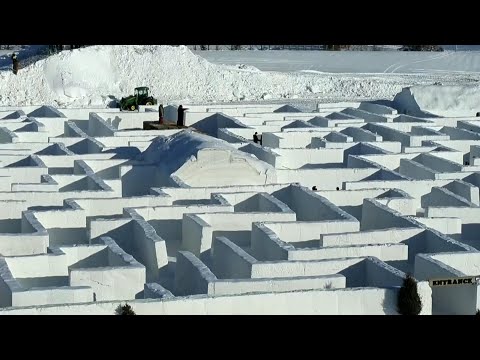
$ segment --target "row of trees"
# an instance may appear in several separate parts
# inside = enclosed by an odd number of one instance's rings
[[[48,45],[49,52],[52,53],[58,52],[69,49],[71,50],[87,46],[85,45]]]
[[[74,49],[86,46],[87,45],[48,45],[49,49],[56,50],[60,51],[68,49]],[[16,49],[14,48],[19,46],[19,45],[0,45],[0,50],[9,50]],[[20,45],[20,47],[21,49],[25,49],[27,47],[24,45]]]
[[[220,45],[193,45],[195,51],[197,48],[201,50],[212,50],[210,49],[220,50]],[[232,50],[240,50],[242,46],[243,45],[229,45],[229,48]]]
[[[0,45],[0,50],[11,50],[13,46],[16,46],[14,45]],[[21,45],[21,48],[25,48],[25,46],[23,45]]]
[[[364,50],[377,51],[384,50],[384,47],[380,45],[193,45],[194,50],[219,50],[223,49],[236,50],[251,50],[255,49],[264,50],[326,50],[331,51],[354,50]],[[399,50],[412,51],[443,51],[442,47],[438,45],[401,45]]]
[[[194,50],[220,50],[226,48],[232,50],[251,50],[255,49],[264,50],[326,50],[335,51],[360,49],[377,50],[381,50],[383,46],[377,45],[193,45]],[[442,47],[438,45],[402,45],[401,50],[418,51],[443,51]],[[87,45],[49,45],[49,49],[59,51],[78,48],[86,46]],[[8,50],[12,49],[13,45],[0,45],[0,50]]]
[[[401,50],[412,51],[443,51],[443,49],[441,46],[437,45],[403,45],[401,49]]]
[[[326,45],[193,45],[193,50],[222,50],[226,49],[233,50],[252,50],[256,49],[257,50],[324,50]]]

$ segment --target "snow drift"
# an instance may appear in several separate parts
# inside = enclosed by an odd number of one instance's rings
[[[264,72],[242,66],[235,67],[223,65],[215,65],[194,54],[187,47],[115,45],[117,46],[95,46],[63,52],[37,62],[20,70],[17,76],[8,71],[0,72],[0,105],[22,106],[44,104],[62,107],[105,107],[110,100],[109,94],[118,98],[131,94],[136,86],[148,86],[153,94],[162,102],[192,102],[231,101],[299,98],[311,99],[322,98],[391,98],[405,86],[412,86],[412,80],[399,77],[345,76],[326,74],[311,74]]]
[[[217,186],[275,183],[276,179],[275,169],[270,165],[258,159],[252,155],[239,150],[222,140],[188,130],[185,130],[169,137],[157,137],[146,150],[135,159],[140,163],[155,164],[164,178],[174,175],[188,186]]]
[[[395,104],[399,110],[408,114],[418,116],[427,116],[431,114],[442,116],[475,116],[477,112],[480,112],[480,85],[460,86],[433,86],[416,86],[403,89],[394,99]]]

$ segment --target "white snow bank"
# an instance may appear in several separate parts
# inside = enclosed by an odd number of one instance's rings
[[[168,137],[159,137],[153,140],[146,150],[138,156],[136,160],[151,163],[160,163],[165,164],[167,161],[166,155],[168,155],[168,159],[169,167],[175,170],[182,166],[184,162],[192,156],[195,156],[199,150],[206,148],[217,148],[236,149],[227,143],[215,138],[194,132],[191,130],[185,130]]]
[[[141,154],[135,160],[149,163],[158,164],[170,174],[171,174],[184,165],[187,161],[191,160],[195,161],[198,156],[199,151],[210,149],[224,150],[229,152],[237,159],[244,159],[255,167],[260,171],[264,172],[271,168],[271,166],[259,160],[255,156],[239,150],[227,142],[210,136],[197,133],[191,130],[185,130],[168,137],[159,137],[152,141],[151,145]]]
[[[197,187],[202,186],[224,186],[273,183],[277,182],[275,169],[270,165],[258,159],[252,155],[238,150],[225,141],[201,134],[195,133],[190,130],[186,130],[166,138],[158,138],[136,159],[141,162],[154,163],[158,168],[160,177],[167,179],[173,175],[185,185]]]
[[[409,114],[414,115],[420,115],[424,112],[442,116],[475,116],[477,112],[480,112],[480,85],[458,86],[433,86],[416,86],[403,89],[393,100],[400,111],[405,111]]]
[[[112,95],[118,98],[131,94],[136,86],[149,86],[153,95],[164,103],[186,98],[191,102],[227,101],[299,98],[391,98],[404,87],[416,84],[410,79],[383,77],[347,76],[334,76],[327,74],[314,74],[262,72],[248,66],[236,66],[215,65],[192,53],[187,47],[117,45],[115,46],[96,46],[67,51],[52,56],[20,70],[17,76],[8,71],[0,72],[0,105],[10,105],[19,106],[44,104],[65,107],[106,106],[109,101],[108,96]]]

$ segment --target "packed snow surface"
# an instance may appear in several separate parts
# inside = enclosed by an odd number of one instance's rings
[[[399,107],[399,109],[408,109],[412,115],[415,115],[415,109],[421,109],[422,111],[442,116],[452,117],[465,116],[475,116],[477,112],[480,112],[480,85],[473,85],[471,86],[416,86],[405,89],[394,98],[395,102]]]
[[[213,64],[193,53],[185,46],[176,47],[153,45],[149,46],[113,45],[88,47],[59,53],[21,69],[16,76],[7,70],[0,71],[0,105],[25,105],[48,104],[61,107],[104,107],[110,100],[108,96],[122,97],[132,94],[135,87],[148,86],[154,96],[164,103],[177,101],[194,103],[233,101],[254,101],[286,99],[367,99],[391,99],[405,87],[415,85],[430,85],[439,81],[445,84],[457,85],[470,84],[480,79],[479,73],[406,74],[345,74],[297,72],[267,72],[241,60],[227,65]],[[373,61],[380,52],[368,52],[369,59],[364,61]],[[349,52],[343,52],[338,54],[346,57],[344,61],[348,61]],[[433,56],[440,56],[445,53],[438,53]]]
[[[283,51],[199,51],[195,52],[209,61],[216,64],[224,64],[231,65],[240,63],[246,66],[253,66],[262,71],[281,71],[285,72],[306,71],[313,71],[323,73],[360,73],[383,74],[395,73],[400,74],[436,74],[469,73],[480,72],[480,53],[476,51],[415,52],[393,51],[316,51],[287,50]]]

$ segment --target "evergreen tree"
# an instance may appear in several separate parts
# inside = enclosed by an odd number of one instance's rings
[[[398,312],[402,315],[417,315],[421,312],[422,306],[421,300],[419,296],[417,287],[417,283],[413,277],[409,273],[405,279],[404,278],[403,284],[399,291],[398,296],[398,301],[397,308]]]
[[[132,308],[129,304],[125,304],[124,306],[119,305],[116,310],[116,315],[136,315]]]

